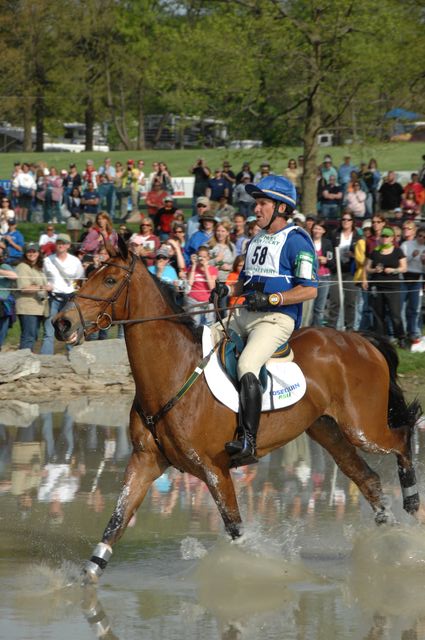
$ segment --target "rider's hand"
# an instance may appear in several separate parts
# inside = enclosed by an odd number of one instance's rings
[[[256,291],[247,297],[247,307],[249,311],[258,311],[267,309],[270,305],[269,299],[269,295],[258,291]]]
[[[215,297],[216,295],[219,300],[223,298],[224,298],[230,294],[230,290],[227,284],[226,284],[222,282],[216,282],[215,286],[211,291],[210,295],[209,302],[214,302]]]

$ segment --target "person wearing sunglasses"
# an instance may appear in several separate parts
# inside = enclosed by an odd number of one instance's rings
[[[403,275],[404,281],[402,286],[401,303],[404,313],[406,321],[406,330],[408,338],[411,344],[415,344],[419,343],[422,335],[421,310],[421,293],[423,285],[423,276],[425,269],[425,226],[420,226],[416,233],[416,226],[412,221],[408,221],[403,226],[403,232],[406,238],[400,247],[406,257],[407,265],[407,270]]]

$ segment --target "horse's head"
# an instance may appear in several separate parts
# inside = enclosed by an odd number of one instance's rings
[[[117,250],[109,248],[108,252],[110,257],[103,265],[96,270],[65,306],[62,311],[55,316],[52,321],[57,339],[72,344],[80,344],[88,335],[101,329],[108,329],[114,320],[125,318],[128,310],[128,286],[135,266],[136,256],[129,253],[125,242],[119,237]]]

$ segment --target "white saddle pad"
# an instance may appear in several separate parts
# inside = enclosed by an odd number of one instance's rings
[[[262,411],[268,411],[289,406],[295,403],[304,396],[306,389],[306,380],[299,366],[293,362],[282,362],[277,359],[271,359],[267,362],[266,367],[272,377],[268,376],[267,388],[263,395],[262,402]],[[211,357],[204,371],[205,377],[210,390],[217,399],[237,414],[239,408],[239,395],[236,389],[228,377],[224,372],[215,351]],[[203,355],[206,356],[211,350],[213,346],[210,327],[204,326],[202,341],[203,347]]]

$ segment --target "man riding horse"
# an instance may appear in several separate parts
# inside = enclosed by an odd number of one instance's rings
[[[251,241],[246,252],[244,267],[237,281],[233,286],[218,282],[214,291],[218,297],[244,295],[246,300],[245,307],[236,309],[230,319],[229,326],[247,342],[239,358],[237,372],[240,386],[239,439],[228,442],[225,446],[227,452],[231,457],[231,467],[256,462],[256,438],[262,406],[262,391],[259,379],[260,370],[278,348],[286,343],[294,330],[300,326],[303,301],[316,298],[318,285],[315,247],[308,233],[300,227],[288,222],[296,204],[296,191],[294,185],[286,178],[273,175],[260,180],[257,185],[249,184],[244,188],[256,200],[255,215],[261,230]],[[218,323],[215,328],[220,331]]]

